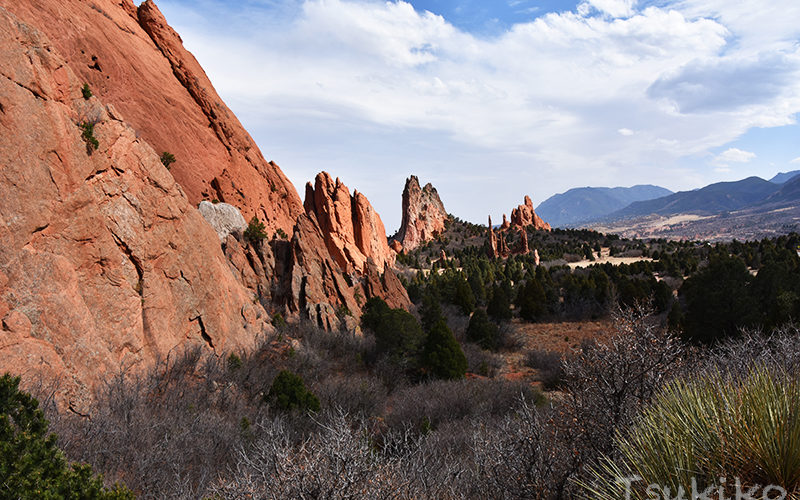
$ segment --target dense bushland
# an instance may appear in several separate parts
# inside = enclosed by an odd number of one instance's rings
[[[617,464],[621,472],[633,471],[631,449],[657,451],[657,441],[642,440],[643,429],[666,428],[662,421],[653,420],[659,404],[677,408],[694,387],[729,387],[735,394],[749,383],[752,366],[772,366],[772,372],[758,372],[757,386],[776,391],[783,379],[769,376],[795,372],[800,365],[800,332],[791,326],[770,335],[748,333],[710,348],[688,347],[661,325],[661,319],[638,309],[627,309],[615,314],[616,335],[607,342],[587,343],[560,363],[556,386],[561,390],[549,400],[528,385],[497,379],[437,380],[399,371],[387,382],[385,365],[392,355],[379,354],[376,336],[324,332],[306,325],[286,327],[255,351],[222,358],[201,356],[197,351],[186,352],[139,376],[121,374],[110,380],[98,397],[90,419],[46,405],[58,443],[69,460],[86,463],[111,482],[122,482],[143,498],[199,498],[216,494],[224,498],[287,498],[308,496],[326,498],[576,498],[613,480],[608,464]],[[290,394],[315,395],[320,407],[276,407],[268,395],[283,373]],[[555,368],[556,361],[539,354],[530,356],[532,363]],[[754,481],[764,478],[742,472],[741,477]],[[739,473],[733,460],[726,472]]]

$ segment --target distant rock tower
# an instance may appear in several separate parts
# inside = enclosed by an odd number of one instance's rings
[[[436,189],[429,183],[421,188],[418,177],[413,175],[407,179],[402,198],[402,224],[396,235],[392,239],[392,248],[407,252],[415,249],[426,242],[433,240],[444,231],[446,222],[449,217]]]

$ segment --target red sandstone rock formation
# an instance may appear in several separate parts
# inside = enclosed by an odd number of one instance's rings
[[[502,217],[502,223],[500,227],[500,230],[505,230],[509,229],[510,225],[510,223],[507,219],[505,214],[503,214]]]
[[[214,230],[194,208],[155,150],[124,121],[116,106],[102,102],[103,86],[87,101],[80,92],[86,76],[73,73],[71,63],[59,55],[59,44],[51,45],[45,36],[0,6],[0,163],[2,171],[0,182],[0,258],[0,370],[23,374],[34,372],[46,379],[60,379],[59,404],[81,410],[88,400],[93,385],[121,369],[143,367],[183,346],[196,345],[218,352],[246,349],[267,327],[265,311],[232,273]],[[122,47],[125,51],[152,50],[128,12],[115,3],[98,1],[99,7],[112,13],[109,42],[88,21],[89,3],[70,2],[36,3],[44,26],[59,9],[77,14],[71,31],[88,30],[83,36],[110,50],[120,36],[134,47]],[[117,76],[110,68],[129,61],[102,58],[99,66]],[[64,34],[60,39],[73,54],[86,42],[68,42]],[[22,2],[14,9],[30,15],[33,2]],[[90,135],[78,125],[86,122],[95,123]],[[197,137],[174,137],[194,144]],[[97,140],[97,149],[89,145],[91,136]],[[83,61],[77,64],[84,72],[88,71]]]
[[[492,226],[491,218],[489,215],[488,224],[489,255],[493,258],[506,258],[511,255],[527,255],[530,251],[527,232],[524,227],[517,225],[509,225],[505,228],[502,226],[495,232]],[[517,239],[513,249],[509,249],[506,238],[511,232],[512,227]],[[534,250],[537,260],[538,266],[538,253]]]
[[[524,228],[533,225],[534,229],[551,231],[550,223],[545,223],[535,212],[530,197],[526,195],[524,198],[524,203],[511,211],[511,224],[517,226]]]
[[[279,239],[257,242],[241,241],[230,235],[226,241],[225,251],[242,282],[278,311],[290,318],[297,317],[308,319],[323,328],[331,330],[342,329],[358,332],[358,321],[366,299],[376,296],[383,298],[391,307],[407,308],[411,305],[406,292],[393,270],[386,262],[383,268],[378,268],[372,260],[368,259],[363,271],[346,273],[328,252],[325,234],[317,222],[314,212],[299,217],[291,242]]]
[[[391,249],[395,252],[399,254],[403,251],[403,246],[400,242],[396,240],[392,240],[389,245]]]
[[[429,183],[421,188],[417,177],[412,175],[407,179],[402,198],[402,220],[401,227],[393,238],[393,241],[397,241],[401,244],[404,251],[410,251],[429,241],[433,240],[444,231],[446,222],[449,217],[441,201],[435,188]]]
[[[255,214],[264,222],[270,235],[279,228],[291,235],[296,219],[303,211],[299,195],[277,165],[266,161],[249,135],[219,97],[198,62],[183,46],[180,37],[168,25],[156,6],[149,0],[136,7],[131,0],[94,0],[90,2],[75,0],[40,0],[34,1],[0,0],[0,5],[22,20],[44,32],[75,73],[79,83],[88,82],[94,94],[106,104],[112,104],[120,117],[133,127],[136,135],[151,144],[157,153],[168,151],[176,156],[170,171],[194,206],[203,199],[224,201],[240,208],[247,221]]]
[[[379,269],[383,269],[385,265],[394,266],[395,257],[389,247],[384,226],[380,218],[364,195],[355,191],[351,197],[348,189],[338,178],[334,181],[326,171],[316,175],[314,188],[307,182],[304,205],[307,215],[312,216],[321,228],[324,242],[335,262],[346,272],[365,272],[370,259]]]
[[[505,232],[499,231],[495,232],[492,225],[491,215],[488,218],[488,236],[490,247],[489,253],[491,258],[507,258],[510,254],[505,237]]]
[[[517,244],[511,253],[518,255],[527,255],[529,252],[529,248],[527,232],[524,228],[518,228],[518,237],[519,239]]]

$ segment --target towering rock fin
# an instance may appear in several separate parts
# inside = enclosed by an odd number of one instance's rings
[[[437,190],[429,182],[421,189],[418,177],[413,175],[407,179],[402,198],[402,224],[396,235],[392,238],[393,242],[393,248],[397,250],[410,251],[429,241],[433,240],[445,230],[445,224],[449,217],[439,197]]]

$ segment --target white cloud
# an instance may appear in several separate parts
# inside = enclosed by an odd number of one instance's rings
[[[456,188],[464,204],[447,209],[471,220],[481,220],[489,209],[499,210],[535,188],[534,200],[573,186],[576,179],[596,185],[641,182],[671,182],[670,188],[688,188],[694,185],[676,185],[674,171],[683,160],[703,164],[710,150],[730,143],[751,128],[791,124],[800,110],[800,44],[800,10],[795,0],[730,2],[726,0],[662,0],[659,7],[639,5],[633,0],[587,0],[573,12],[551,13],[487,39],[461,31],[439,16],[414,10],[410,3],[363,0],[304,0],[292,14],[275,20],[271,10],[230,18],[228,2],[194,7],[179,6],[171,0],[159,3],[204,67],[221,94],[243,118],[268,158],[275,157],[300,186],[316,170],[331,169],[351,186],[364,190],[374,169],[405,168],[399,176],[441,177],[440,194]],[[398,215],[400,185],[382,189],[377,179],[371,199],[391,228]],[[499,176],[523,176],[487,191],[484,183],[460,184],[453,176]],[[719,169],[754,154],[731,147],[712,161]],[[188,16],[184,26],[169,11],[206,15],[207,27]],[[680,182],[703,182],[702,174],[684,174]],[[501,165],[487,170],[487,160]]]
[[[800,164],[800,157],[798,157],[794,159],[789,162],[795,164]]]
[[[586,13],[592,11],[584,5],[592,6],[595,9],[612,17],[630,17],[634,12],[634,7],[637,2],[634,0],[587,0],[579,9]]]
[[[722,167],[726,167],[731,163],[747,163],[755,159],[757,155],[752,152],[746,151],[736,148],[730,148],[716,156],[713,160],[714,163]]]

